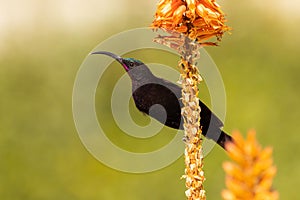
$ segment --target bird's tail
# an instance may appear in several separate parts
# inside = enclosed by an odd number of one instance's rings
[[[233,138],[229,135],[223,131],[219,128],[215,128],[213,127],[211,128],[203,131],[203,135],[207,138],[212,140],[222,147],[222,148],[226,150],[225,148],[225,144],[228,142],[234,141],[233,140]]]
[[[228,142],[232,142],[233,140],[233,138],[229,135],[223,131],[221,131],[221,133],[219,137],[216,142],[218,144],[224,149],[226,150],[225,148],[225,144]]]

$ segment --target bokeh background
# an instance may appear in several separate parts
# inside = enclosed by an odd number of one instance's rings
[[[72,116],[72,90],[76,74],[82,62],[91,50],[99,43],[114,34],[133,28],[148,26],[152,21],[157,1],[121,0],[88,0],[47,0],[7,1],[1,0],[0,7],[0,199],[7,200],[32,199],[73,199],[83,200],[100,199],[128,199],[133,200],[146,199],[185,199],[184,193],[185,189],[184,182],[180,178],[184,171],[183,157],[162,170],[145,174],[129,174],[110,169],[95,159],[83,146],[76,131]],[[265,146],[269,145],[274,147],[274,161],[278,168],[278,172],[274,182],[274,188],[280,192],[281,199],[296,199],[300,197],[297,187],[300,183],[299,139],[300,99],[299,87],[300,81],[299,54],[300,16],[299,12],[300,0],[234,1],[223,1],[218,2],[227,14],[228,23],[233,29],[230,35],[226,33],[220,47],[211,47],[207,49],[219,68],[223,78],[227,96],[227,115],[224,129],[229,132],[238,128],[245,135],[248,129],[255,128],[260,142]],[[109,136],[113,142],[129,150],[144,151],[156,149],[173,137],[171,129],[165,128],[165,132],[147,140],[137,140],[124,135],[109,117],[109,109],[102,103],[108,101],[114,82],[124,73],[120,67],[109,70],[100,84],[105,88],[96,94],[98,99],[103,101],[96,105],[101,123],[105,124]],[[220,192],[225,186],[222,162],[228,159],[223,150],[217,147],[205,158],[206,188],[208,199],[221,199]],[[209,95],[203,83],[201,96],[209,105]],[[134,118],[142,118],[132,104],[130,108]],[[145,51],[139,54],[140,58],[149,59]],[[145,118],[140,123],[146,123],[150,119]],[[172,60],[173,64],[175,69],[177,60]]]

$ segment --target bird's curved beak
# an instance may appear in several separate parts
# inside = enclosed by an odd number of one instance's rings
[[[113,58],[117,61],[123,66],[126,71],[130,70],[129,69],[123,61],[123,58],[117,55],[110,52],[104,51],[99,51],[91,53],[91,55],[96,54],[103,54],[109,56]]]

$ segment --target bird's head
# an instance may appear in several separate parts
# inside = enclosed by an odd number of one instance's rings
[[[148,76],[153,76],[153,75],[147,66],[142,62],[136,59],[132,58],[123,58],[117,55],[110,52],[102,51],[97,51],[99,52],[94,52],[90,54],[101,54],[109,56],[113,58],[120,63],[131,78],[131,79],[138,80]]]

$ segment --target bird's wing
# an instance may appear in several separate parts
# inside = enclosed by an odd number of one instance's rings
[[[160,84],[166,87],[175,94],[178,98],[179,100],[182,96],[182,93],[181,92],[182,88],[179,86],[171,82],[164,79],[162,79],[160,78],[158,82],[158,84]]]
[[[199,104],[201,108],[201,114],[200,112],[201,117],[202,121],[201,119],[202,124],[210,124],[210,121],[213,126],[220,128],[224,126],[223,122],[213,113],[211,111],[199,98]],[[179,86],[169,81],[162,79],[160,79],[161,83],[162,84],[171,90],[178,98],[179,100],[182,96],[182,91],[181,93],[182,88]],[[182,108],[182,103],[180,100],[180,102]]]

